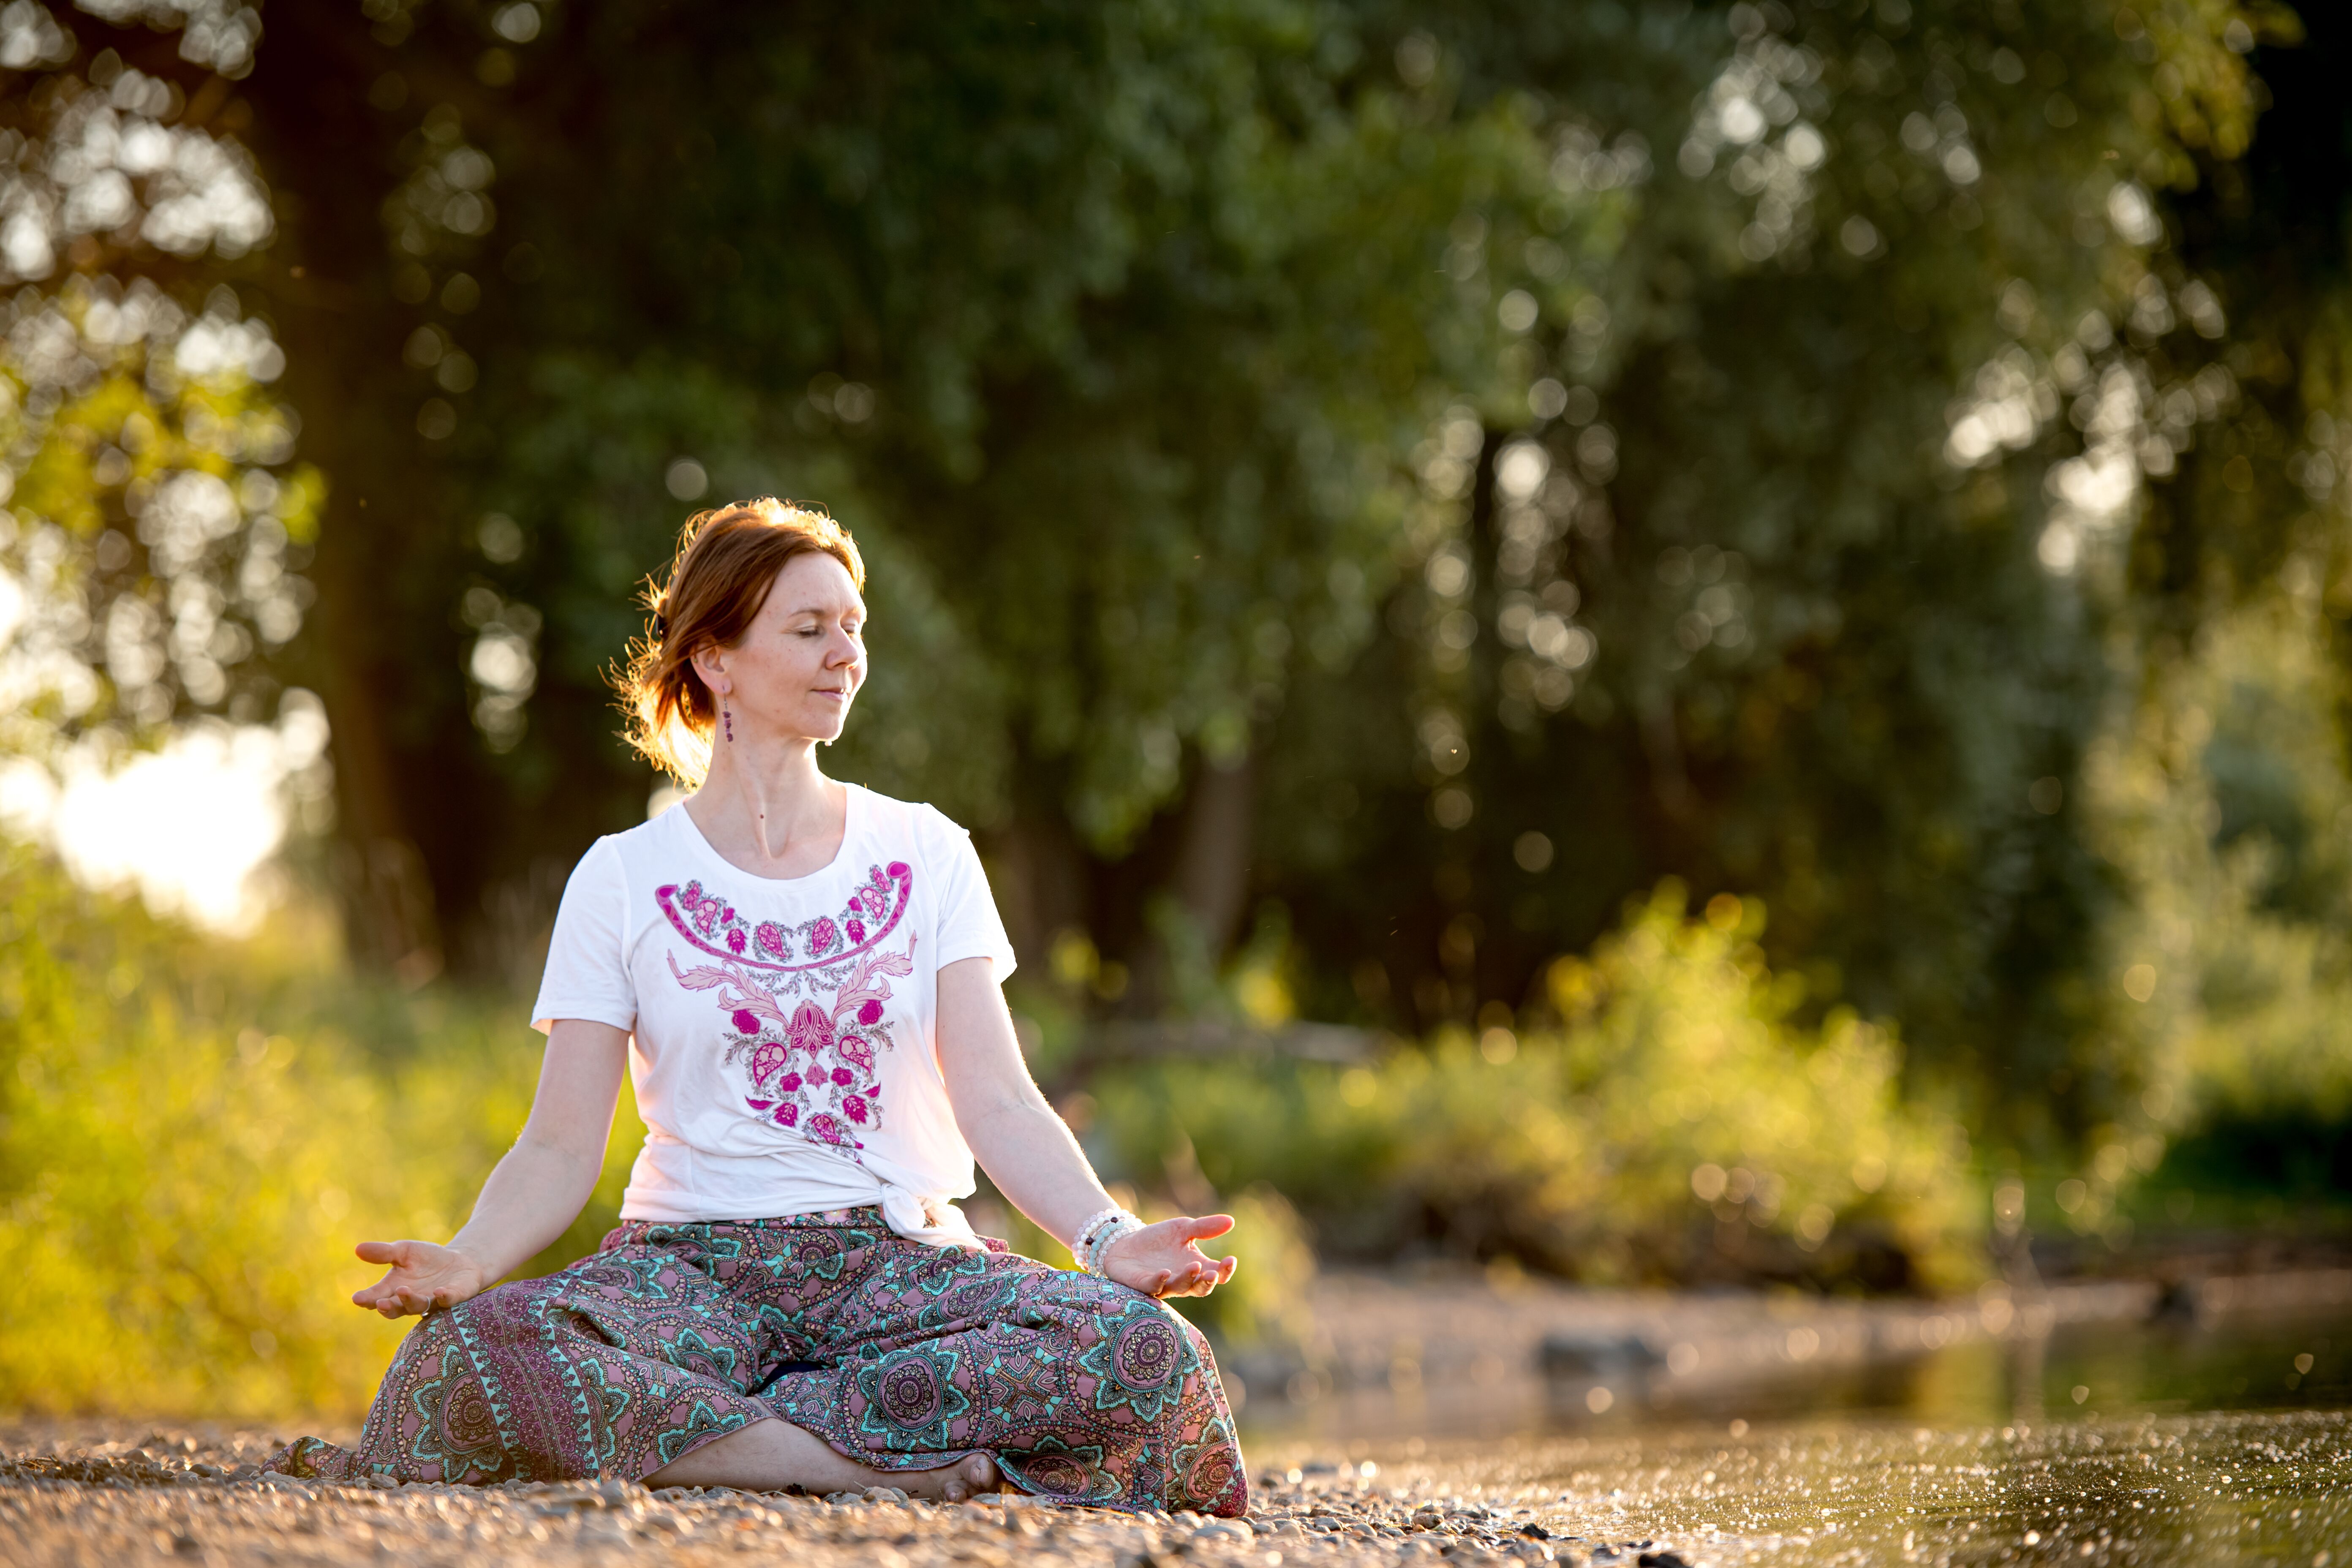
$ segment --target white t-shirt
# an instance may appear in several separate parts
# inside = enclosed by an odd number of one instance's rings
[[[973,1242],[954,1200],[974,1191],[974,1160],[954,1121],[937,1054],[937,970],[966,958],[989,957],[1001,982],[1015,960],[969,836],[940,812],[849,785],[844,843],[829,867],[795,879],[757,878],[719,857],[682,806],[595,843],[574,869],[561,905],[533,1021],[544,1032],[559,1018],[591,1020],[634,1031],[630,1067],[639,1111],[648,1130],[620,1211],[625,1220],[691,1221],[776,1217],[879,1203],[898,1233],[945,1245]]]

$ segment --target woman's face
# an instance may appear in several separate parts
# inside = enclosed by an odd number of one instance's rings
[[[829,554],[811,550],[794,556],[776,576],[763,605],[736,647],[709,647],[695,655],[695,666],[712,692],[721,695],[732,714],[738,742],[756,737],[833,741],[842,733],[851,704],[867,672],[863,636],[866,608],[847,571]]]

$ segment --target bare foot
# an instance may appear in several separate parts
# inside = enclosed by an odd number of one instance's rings
[[[649,1488],[677,1486],[722,1486],[751,1490],[770,1490],[795,1487],[821,1495],[880,1486],[897,1486],[913,1496],[939,1501],[961,1501],[1000,1488],[996,1468],[986,1454],[973,1454],[949,1465],[928,1470],[879,1471],[851,1460],[806,1430],[777,1419],[761,1420],[708,1443],[644,1479]]]
[[[903,1487],[911,1496],[950,1502],[964,1501],[977,1495],[1000,1489],[1000,1479],[992,1462],[986,1454],[973,1454],[948,1466],[932,1470],[892,1473],[883,1478],[884,1483]]]

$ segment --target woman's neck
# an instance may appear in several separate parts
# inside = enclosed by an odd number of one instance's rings
[[[705,782],[684,806],[712,847],[737,868],[761,877],[790,879],[817,871],[835,859],[845,832],[847,790],[820,772],[812,739],[719,741]]]

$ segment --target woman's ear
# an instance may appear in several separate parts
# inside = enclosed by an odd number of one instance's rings
[[[714,643],[704,642],[689,657],[689,662],[708,690],[715,696],[724,694],[727,689],[725,676],[725,650]]]

